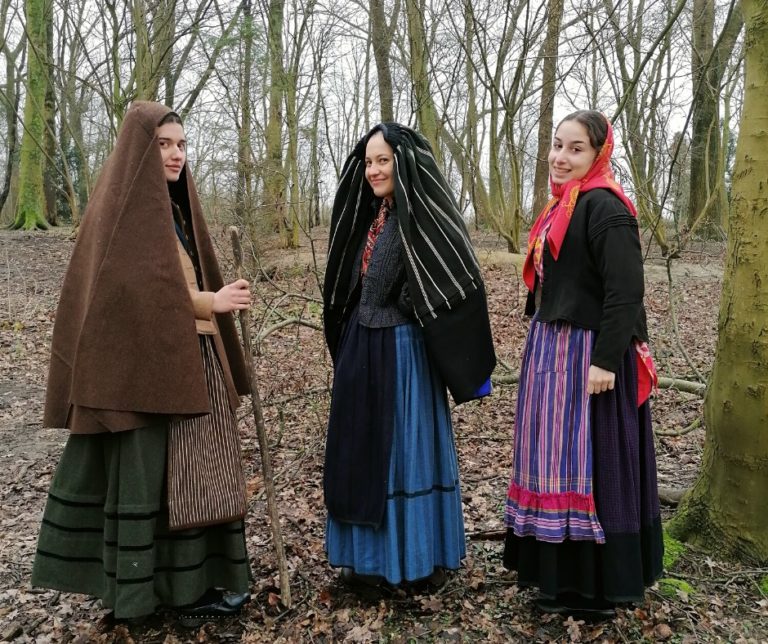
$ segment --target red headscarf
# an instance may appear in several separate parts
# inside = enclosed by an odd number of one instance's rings
[[[552,257],[557,260],[579,194],[597,188],[604,188],[612,191],[627,207],[633,215],[637,216],[636,208],[616,181],[610,165],[610,161],[614,147],[614,139],[612,126],[606,117],[607,131],[606,139],[592,165],[584,177],[570,181],[564,184],[554,184],[550,176],[550,185],[552,197],[538,216],[529,234],[527,253],[523,269],[523,278],[530,291],[534,290],[535,280],[534,255],[538,260],[543,250],[543,244],[540,238],[541,229],[544,224],[550,209],[554,208],[550,227],[546,237]]]

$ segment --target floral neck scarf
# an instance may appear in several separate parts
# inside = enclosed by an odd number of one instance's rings
[[[361,265],[361,275],[365,275],[367,271],[368,267],[375,243],[385,224],[390,212],[390,203],[385,199],[382,202],[377,215],[374,219],[368,232],[366,243],[362,256]]]

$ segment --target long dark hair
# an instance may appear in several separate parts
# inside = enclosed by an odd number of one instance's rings
[[[606,118],[601,112],[594,110],[578,110],[564,117],[558,124],[558,129],[562,123],[569,121],[575,121],[584,126],[587,132],[592,147],[599,153],[606,140],[608,132],[608,123]]]

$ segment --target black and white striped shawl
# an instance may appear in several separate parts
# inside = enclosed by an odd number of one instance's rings
[[[395,123],[385,123],[376,126],[360,140],[344,165],[333,208],[324,291],[326,340],[333,357],[350,295],[349,288],[355,255],[366,235],[374,214],[372,207],[374,194],[365,177],[365,147],[371,136],[380,131],[394,152],[395,190],[394,201],[404,252],[409,291],[416,317],[424,329],[431,358],[436,362],[454,398],[468,400],[489,377],[495,363],[484,288],[479,266],[458,206],[425,138],[409,128]],[[461,350],[460,346],[466,347],[467,355]]]

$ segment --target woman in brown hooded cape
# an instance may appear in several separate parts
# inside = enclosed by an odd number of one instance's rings
[[[87,208],[64,281],[55,322],[43,425],[68,428],[71,433],[52,481],[42,523],[32,575],[32,585],[97,596],[117,619],[141,617],[163,607],[182,607],[187,614],[201,616],[235,614],[246,600],[250,574],[244,536],[245,490],[234,411],[248,388],[248,378],[231,311],[249,307],[250,295],[245,280],[224,285],[186,159],[186,143],[180,118],[164,105],[136,101],[126,115],[114,149],[103,168]]]

